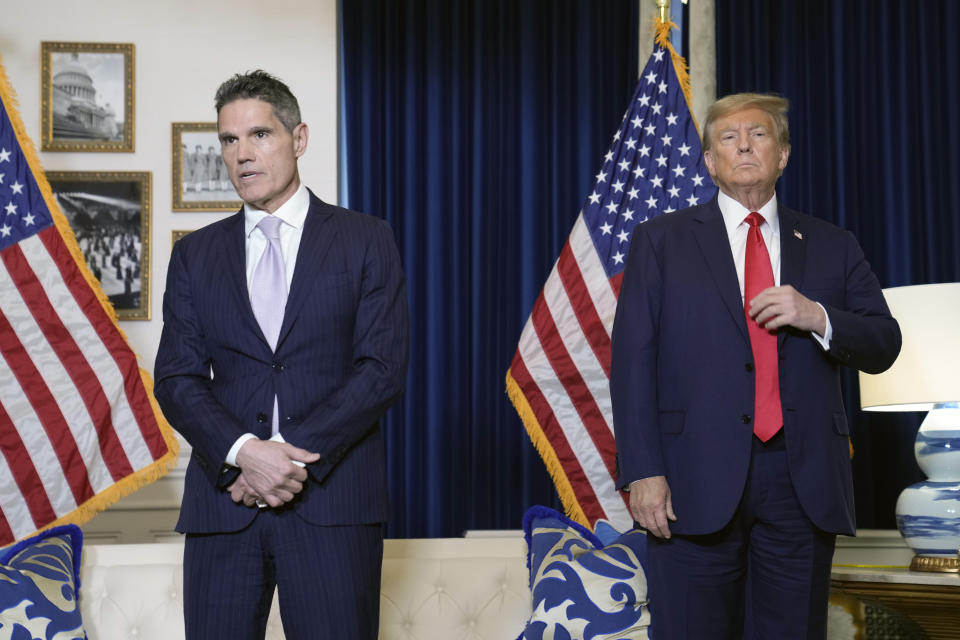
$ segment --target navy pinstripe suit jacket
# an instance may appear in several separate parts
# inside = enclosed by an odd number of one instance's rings
[[[323,456],[308,467],[309,479],[291,505],[306,521],[329,525],[385,522],[389,512],[384,444],[378,420],[403,391],[408,355],[408,313],[403,273],[391,229],[384,221],[324,203],[312,193],[276,352],[272,352],[253,314],[246,285],[243,211],[192,233],[176,243],[171,256],[163,305],[163,329],[155,367],[155,394],[168,421],[192,446],[177,531],[192,533],[227,532],[244,528],[258,511],[235,503],[225,489],[237,474],[226,469],[224,459],[237,438],[247,431],[265,439],[270,437],[273,397],[278,396],[281,435],[288,442]]]

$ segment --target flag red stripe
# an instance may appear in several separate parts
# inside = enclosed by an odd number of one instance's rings
[[[0,350],[28,400],[39,418],[56,455],[75,500],[78,505],[93,497],[94,492],[88,478],[86,466],[66,421],[50,390],[20,341],[5,314],[0,313]]]
[[[615,477],[615,456],[616,448],[614,438],[598,405],[567,350],[564,344],[545,300],[542,291],[535,305],[531,316],[534,327],[547,358],[580,417],[588,434],[612,477]]]
[[[139,367],[134,354],[102,307],[80,271],[57,230],[53,226],[37,234],[58,267],[64,282],[100,339],[113,357],[124,377],[127,401],[135,417],[142,436],[154,461],[160,458],[169,451],[153,412],[153,407],[140,380]]]
[[[31,312],[36,323],[57,355],[81,397],[93,422],[103,459],[112,478],[116,482],[134,472],[112,423],[111,408],[96,374],[53,308],[45,291],[19,247],[15,244],[3,253],[3,260],[12,279]]]
[[[610,364],[611,360],[610,339],[597,311],[575,258],[569,240],[564,245],[557,263],[558,274],[566,292],[572,308],[587,340],[608,379],[610,375]]]
[[[569,444],[565,434],[550,406],[529,373],[518,350],[510,367],[511,374],[518,385],[537,419],[543,433],[555,453],[564,472],[573,489],[576,500],[590,523],[607,516],[598,500],[591,484]]]
[[[15,426],[3,406],[0,404],[0,449],[13,476],[15,482],[25,501],[34,523],[37,528],[55,520],[57,516],[44,489],[42,481],[30,457],[26,453],[26,449]],[[0,526],[0,541],[14,538],[11,530],[8,539]],[[9,526],[4,515],[3,524],[9,532]]]
[[[5,545],[12,543],[15,539],[13,532],[9,524],[6,514],[0,508],[0,544]]]

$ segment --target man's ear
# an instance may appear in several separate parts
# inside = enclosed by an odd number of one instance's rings
[[[309,136],[309,132],[306,123],[300,122],[294,129],[292,133],[295,154],[298,159],[300,157],[305,153]]]
[[[781,174],[787,165],[791,149],[790,145],[785,145],[780,148],[779,153],[779,161],[778,166]]]

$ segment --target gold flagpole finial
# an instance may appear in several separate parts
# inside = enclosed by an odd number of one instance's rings
[[[656,5],[658,9],[660,21],[665,23],[669,20],[670,12],[670,0],[655,0]]]

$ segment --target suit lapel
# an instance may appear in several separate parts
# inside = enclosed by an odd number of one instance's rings
[[[220,248],[223,258],[222,262],[226,272],[226,285],[232,292],[236,299],[237,306],[241,311],[239,318],[266,343],[259,326],[253,314],[246,279],[246,251],[244,231],[244,214],[242,210],[230,218],[224,228],[224,236]]]
[[[778,213],[780,220],[781,259],[780,272],[780,286],[790,285],[799,291],[803,280],[805,265],[805,255],[803,233],[799,216],[793,211],[778,204]],[[780,330],[778,338],[778,348],[782,344],[789,332]]]
[[[741,293],[728,238],[716,197],[704,206],[694,215],[693,231],[711,275],[716,284],[724,303],[745,340],[749,342]]]
[[[296,263],[278,341],[278,350],[293,325],[304,302],[308,297],[311,285],[316,281],[336,234],[336,225],[332,223],[332,207],[320,200],[311,192],[310,207],[304,223],[304,227],[298,251]]]

